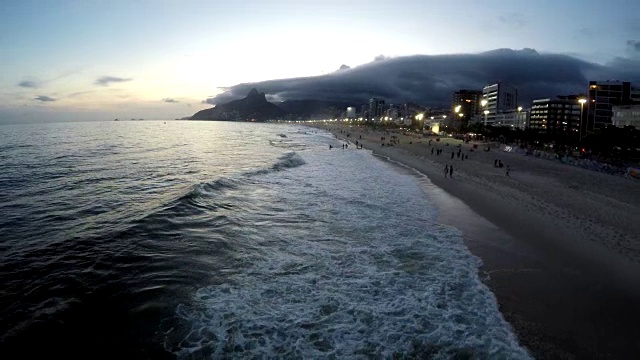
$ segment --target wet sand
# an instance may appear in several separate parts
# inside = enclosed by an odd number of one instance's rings
[[[456,155],[460,141],[425,137],[399,132],[375,132],[370,129],[338,124],[317,125],[337,135],[336,141],[350,141],[349,151],[353,151],[356,139],[377,155],[405,165],[427,175],[432,184],[425,190],[438,209],[442,222],[463,230],[466,243],[472,252],[483,260],[482,277],[497,297],[501,311],[514,328],[521,342],[537,359],[607,359],[636,358],[640,351],[640,267],[640,181],[598,173],[550,161],[500,151],[495,143],[488,153],[482,149],[491,144],[479,144],[475,150],[472,144],[461,144],[461,153],[469,156],[463,160]],[[505,172],[506,168],[494,168],[494,159],[499,159],[512,169],[508,177]],[[446,163],[454,166],[453,179],[445,178],[443,170]],[[431,147],[444,150],[441,155],[431,155]],[[388,146],[392,138],[400,143]]]

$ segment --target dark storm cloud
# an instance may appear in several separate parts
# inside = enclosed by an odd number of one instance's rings
[[[630,50],[637,52],[640,52],[640,41],[636,40],[628,40],[626,43]]]
[[[589,80],[624,79],[632,81],[640,79],[640,68],[632,60],[621,58],[605,66],[587,62],[566,55],[552,54],[540,54],[532,49],[515,50],[499,49],[478,54],[436,55],[420,55],[392,58],[381,61],[376,61],[344,71],[340,71],[321,76],[274,80],[255,83],[245,83],[229,87],[226,91],[204,101],[213,105],[244,97],[254,87],[268,95],[270,99],[289,100],[314,99],[351,101],[355,104],[366,102],[369,97],[380,97],[391,103],[414,102],[428,106],[448,106],[453,92],[460,89],[481,89],[486,85],[500,81],[518,87],[521,104],[527,104],[531,99],[565,94],[584,93]]]
[[[113,83],[127,82],[133,80],[130,78],[124,78],[108,76],[103,76],[95,81],[95,85],[107,86]]]
[[[38,84],[36,82],[32,81],[23,81],[19,83],[18,86],[26,88],[37,88],[38,86]]]
[[[43,102],[53,102],[57,100],[48,96],[40,95],[33,99],[35,100]]]
[[[180,101],[170,98],[165,98],[161,100],[163,101],[161,102],[170,103],[177,103]]]

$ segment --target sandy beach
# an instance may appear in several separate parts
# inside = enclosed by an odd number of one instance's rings
[[[379,156],[397,164],[401,171],[417,170],[431,179],[426,191],[438,208],[442,222],[463,230],[466,243],[472,252],[483,260],[482,277],[497,297],[501,311],[514,328],[521,342],[538,359],[583,359],[590,358],[609,359],[636,358],[640,352],[640,288],[640,184],[637,180],[595,172],[553,161],[501,151],[498,144],[472,143],[464,144],[456,139],[429,137],[395,131],[375,131],[369,128],[335,123],[318,123],[310,125],[331,131],[336,137],[336,142],[350,143],[348,151],[356,151],[356,141]],[[453,178],[444,176],[445,165],[453,165]],[[494,167],[495,160],[500,160],[505,167]]]

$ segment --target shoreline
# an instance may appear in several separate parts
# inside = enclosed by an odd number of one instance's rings
[[[640,247],[638,237],[640,225],[633,221],[638,210],[639,184],[629,180],[570,166],[495,150],[484,152],[481,144],[474,150],[471,144],[463,144],[460,151],[469,158],[451,157],[451,151],[458,152],[455,141],[444,138],[437,142],[433,136],[431,146],[444,150],[440,156],[430,154],[429,139],[398,131],[386,132],[340,124],[307,124],[336,134],[336,141],[360,142],[375,154],[416,170],[428,177],[432,185],[426,189],[438,211],[441,222],[463,230],[465,243],[473,254],[483,260],[484,282],[496,296],[501,313],[514,329],[521,343],[537,358],[630,358],[640,353],[640,332],[636,325],[640,319]],[[510,176],[506,176],[505,169],[493,168],[493,158],[498,158],[513,169]],[[453,179],[443,177],[444,164],[454,164]],[[387,146],[392,135],[399,143]],[[381,137],[385,137],[385,146],[381,146]]]

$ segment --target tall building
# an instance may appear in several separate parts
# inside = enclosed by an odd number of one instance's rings
[[[483,121],[488,125],[492,125],[496,119],[496,115],[501,112],[506,112],[515,110],[518,107],[517,102],[518,97],[517,94],[517,90],[513,87],[500,83],[486,86],[483,89],[482,101],[486,101],[486,105],[482,107],[482,111],[488,111],[488,113],[482,117]]]
[[[530,111],[529,128],[538,130],[545,133],[575,135],[577,138],[580,134],[580,126],[581,106],[579,100],[579,96],[571,95],[573,96],[559,96],[553,100],[549,98],[533,100]]]
[[[393,104],[389,104],[388,108],[384,112],[384,116],[389,118],[391,121],[395,121],[400,118],[400,107]]]
[[[369,114],[371,118],[375,121],[380,121],[381,118],[384,117],[385,103],[385,102],[386,101],[375,98],[371,98],[369,101]]]
[[[513,129],[525,129],[528,123],[529,115],[529,110],[519,107],[518,109],[498,112],[492,125],[497,126],[509,127]]]
[[[360,117],[369,120],[370,116],[369,106],[366,104],[365,104],[361,106],[360,113]]]
[[[453,93],[453,99],[451,111],[453,115],[452,122],[452,126],[457,129],[468,124],[470,119],[480,114],[482,110],[481,103],[483,92],[480,90],[467,90],[463,89]]]
[[[612,108],[613,115],[612,118],[612,124],[617,127],[633,126],[637,129],[640,129],[640,104],[635,104],[633,105],[614,105]]]
[[[631,83],[630,95],[630,99],[633,104],[640,104],[640,86],[634,86],[634,84],[632,84]],[[639,85],[637,84],[635,84],[635,85]]]
[[[588,129],[600,129],[612,124],[612,118],[613,114],[612,107],[615,105],[624,105],[632,103],[631,94],[631,83],[615,80],[610,81],[589,81],[588,108],[588,121],[587,123]]]

